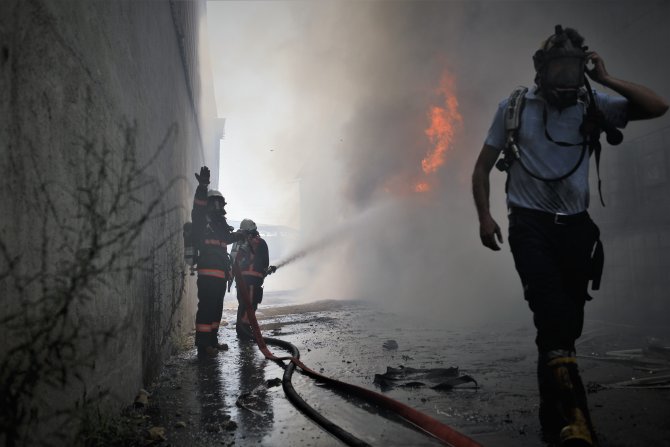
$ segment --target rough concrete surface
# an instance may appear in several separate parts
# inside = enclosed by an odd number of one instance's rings
[[[540,446],[537,396],[535,380],[535,351],[532,325],[505,322],[487,327],[448,328],[431,319],[417,321],[360,303],[327,301],[303,305],[289,305],[287,296],[270,296],[258,312],[264,335],[289,341],[297,346],[306,365],[331,377],[378,391],[373,382],[374,375],[385,372],[387,366],[429,368],[455,367],[476,379],[478,388],[466,383],[449,391],[438,391],[424,387],[391,390],[384,393],[448,424],[485,446]],[[326,446],[343,444],[295,409],[272,380],[282,377],[283,371],[278,365],[265,359],[253,343],[238,341],[232,324],[227,324],[219,337],[231,347],[213,360],[198,360],[193,349],[186,350],[169,361],[151,393],[147,426],[165,427],[165,446],[266,445]],[[605,352],[644,347],[655,328],[610,326],[602,322],[589,321],[579,351],[586,356],[578,360],[588,390],[590,406],[602,447],[670,446],[670,430],[666,422],[670,404],[670,389],[647,388],[634,388],[615,384],[670,367],[669,359],[605,360]],[[387,412],[352,396],[329,389],[296,372],[291,382],[303,399],[337,424],[371,445],[441,445],[434,440],[420,433]],[[227,303],[224,318],[232,323],[234,309]],[[387,340],[395,340],[398,349],[384,349]],[[277,347],[270,347],[276,354],[283,354]]]
[[[212,84],[199,83],[198,32],[205,1],[180,2],[177,9],[171,1],[75,1],[9,0],[0,2],[0,203],[1,282],[2,312],[0,359],[5,407],[0,435],[19,428],[28,444],[33,433],[41,430],[74,433],[78,427],[67,425],[84,406],[101,404],[115,412],[155,375],[179,335],[192,329],[195,309],[195,281],[185,274],[182,253],[181,226],[190,216],[196,166],[209,162],[216,178],[218,163],[218,137],[203,134],[205,118],[199,110],[201,103],[194,95],[211,93]]]

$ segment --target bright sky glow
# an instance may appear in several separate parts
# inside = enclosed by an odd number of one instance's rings
[[[227,209],[229,219],[251,218],[259,223],[299,226],[299,183],[297,177],[302,166],[293,148],[284,147],[285,136],[295,131],[296,121],[294,114],[296,93],[288,78],[281,73],[287,67],[273,50],[299,37],[292,30],[292,20],[283,2],[208,2],[208,31],[217,106],[219,116],[226,119],[225,138],[221,141],[220,188],[228,203]],[[265,26],[271,17],[274,25],[270,27]]]

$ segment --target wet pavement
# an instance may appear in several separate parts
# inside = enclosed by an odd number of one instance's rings
[[[473,377],[479,384],[463,383],[450,390],[437,390],[426,386],[389,389],[383,393],[442,421],[486,446],[540,446],[535,369],[534,331],[531,325],[502,324],[498,327],[442,327],[439,322],[396,315],[360,302],[327,301],[298,305],[291,303],[289,294],[268,293],[258,313],[263,335],[288,341],[297,346],[306,365],[330,377],[382,392],[374,382],[375,375],[385,373],[388,367],[435,368],[458,368],[459,374]],[[236,303],[226,302],[223,320],[232,323],[223,327],[219,337],[230,348],[214,359],[198,360],[194,348],[171,358],[151,392],[151,424],[165,428],[165,439],[160,445],[184,446],[251,445],[276,446],[326,446],[342,444],[293,407],[279,383],[284,370],[277,364],[264,358],[253,342],[236,340],[234,324]],[[579,353],[593,357],[579,359],[584,381],[591,392],[588,399],[602,446],[670,446],[670,430],[666,421],[670,411],[670,389],[617,387],[609,386],[632,378],[659,374],[670,365],[661,360],[653,366],[643,362],[613,361],[604,357],[605,352],[640,347],[648,335],[663,336],[658,330],[607,325],[588,321]],[[361,400],[327,388],[296,371],[291,381],[299,395],[327,418],[371,445],[417,446],[442,445],[394,416]],[[286,355],[280,348],[270,346],[275,355]]]

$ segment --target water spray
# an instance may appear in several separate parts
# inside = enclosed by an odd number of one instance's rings
[[[361,232],[357,228],[365,228],[371,225],[365,225],[366,220],[374,219],[374,215],[387,209],[395,202],[391,201],[386,201],[373,208],[369,208],[333,230],[322,238],[308,245],[304,248],[294,253],[278,263],[274,265],[270,265],[266,270],[266,274],[269,275],[273,273],[278,269],[284,266],[292,263],[302,258],[325,248],[341,240],[346,236]]]
[[[337,241],[342,239],[345,233],[344,228],[342,228],[333,232],[329,235],[313,243],[289,256],[275,265],[270,265],[266,270],[266,274],[269,275],[273,273],[278,269],[284,266],[292,263],[306,256],[323,249]]]

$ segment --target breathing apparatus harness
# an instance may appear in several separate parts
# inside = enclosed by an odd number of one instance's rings
[[[583,139],[579,144],[553,140],[547,129],[547,107],[545,103],[543,114],[543,121],[546,139],[561,147],[581,146],[581,154],[574,166],[565,173],[555,177],[544,177],[529,169],[523,161],[521,149],[517,143],[521,116],[528,87],[516,87],[511,94],[504,115],[506,138],[501,158],[496,162],[496,169],[508,173],[514,161],[518,161],[523,170],[531,177],[544,182],[557,182],[565,179],[574,174],[581,164],[588,148],[589,155],[594,154],[595,158],[600,201],[604,207],[599,167],[601,149],[600,134],[605,131],[609,145],[619,145],[623,138],[622,133],[607,121],[602,112],[598,108],[590,83],[584,74],[587,46],[578,47],[583,40],[578,34],[578,46],[573,46],[569,34],[572,30],[565,30],[557,24],[555,32],[535,54],[533,58],[538,74],[536,80],[540,86],[545,86],[543,92],[548,96],[547,100],[561,108],[576,104],[579,98],[583,98],[587,105],[580,129]],[[547,74],[549,64],[556,59],[576,59],[577,64],[570,70],[555,69],[553,74]]]

